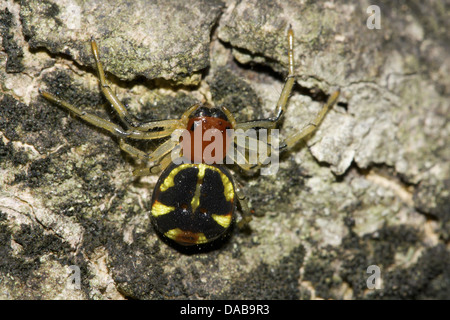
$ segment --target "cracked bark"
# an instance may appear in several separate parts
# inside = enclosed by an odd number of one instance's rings
[[[346,1],[303,3],[296,1],[195,1],[188,4],[173,0],[171,4],[119,1],[113,7],[101,1],[7,1],[0,5],[0,30],[2,41],[0,81],[0,294],[2,298],[144,299],[167,298],[261,298],[286,299],[331,298],[450,298],[449,250],[450,177],[449,124],[450,65],[447,4],[435,0],[426,5],[412,0],[401,5],[381,1],[381,30],[366,28],[368,3]],[[216,104],[226,104],[240,121],[272,115],[286,72],[286,30],[290,24],[294,30],[297,83],[280,130],[285,137],[309,122],[335,87],[341,87],[342,98],[313,135],[281,158],[279,171],[273,176],[248,176],[236,170],[235,175],[242,184],[256,212],[249,234],[234,230],[230,239],[213,250],[196,254],[183,254],[159,240],[149,223],[149,201],[157,176],[134,179],[130,173],[138,164],[120,152],[115,139],[75,119],[38,96],[38,88],[49,90],[88,111],[109,118],[112,113],[99,90],[88,41],[93,35],[99,43],[101,58],[112,87],[133,115],[142,120],[178,118],[193,102],[211,98]],[[367,266],[376,264],[381,268],[382,289],[366,290]],[[70,264],[81,267],[81,291],[66,286]],[[155,148],[152,143],[139,147]]]

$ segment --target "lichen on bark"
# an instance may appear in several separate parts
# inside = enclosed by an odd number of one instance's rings
[[[448,298],[450,289],[449,258],[450,105],[448,7],[438,0],[427,4],[411,1],[400,6],[388,1],[380,3],[381,29],[366,28],[368,3],[340,1],[177,1],[117,1],[113,3],[95,0],[6,1],[0,5],[0,85],[0,298],[126,299],[256,299],[380,299],[387,298],[420,299]],[[47,90],[91,113],[116,121],[106,99],[101,95],[89,43],[91,36],[98,41],[101,58],[113,91],[137,119],[144,121],[179,117],[190,105],[203,100],[226,106],[242,121],[272,116],[287,72],[287,30],[290,25],[295,33],[296,85],[279,129],[284,138],[309,123],[335,88],[341,88],[341,98],[314,134],[281,157],[277,175],[247,174],[233,170],[256,213],[248,231],[240,232],[236,227],[227,240],[202,252],[184,252],[161,241],[149,223],[150,197],[158,175],[135,179],[130,172],[142,164],[121,153],[114,138],[74,118],[39,96],[38,88]],[[366,281],[370,264],[381,267],[381,289],[368,290]],[[67,282],[73,264],[81,269],[81,289],[75,291]],[[146,150],[154,149],[157,142],[135,144]]]

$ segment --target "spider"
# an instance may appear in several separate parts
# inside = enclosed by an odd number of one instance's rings
[[[103,129],[118,138],[120,148],[133,157],[147,161],[149,165],[145,168],[132,171],[136,175],[151,174],[154,167],[159,168],[162,172],[154,188],[152,199],[151,219],[157,233],[183,246],[202,245],[213,241],[227,234],[235,218],[235,213],[238,202],[241,209],[241,220],[237,223],[240,228],[250,223],[252,215],[245,196],[229,171],[220,161],[215,161],[204,154],[209,143],[203,140],[200,144],[187,144],[189,136],[194,137],[198,130],[206,131],[210,129],[216,130],[227,142],[223,144],[223,155],[229,156],[231,150],[241,150],[249,151],[249,147],[243,144],[238,134],[229,134],[231,128],[235,132],[249,130],[274,129],[282,118],[295,81],[294,68],[294,34],[291,27],[288,32],[288,74],[276,106],[275,117],[238,123],[226,107],[215,107],[208,104],[195,104],[183,113],[180,119],[170,120],[160,120],[143,123],[135,121],[107,83],[101,62],[96,41],[91,38],[91,46],[97,69],[101,91],[110,103],[119,117],[121,125],[86,112],[48,92],[40,91],[43,97],[66,109],[77,117],[96,127]],[[280,143],[276,151],[288,150],[316,129],[330,108],[336,103],[340,93],[338,89],[328,99],[314,119],[309,124]],[[149,140],[165,138],[172,136],[160,144],[153,152],[147,153],[129,144],[126,139]],[[245,159],[236,163],[244,170],[249,170],[255,167]],[[172,161],[172,151],[182,148],[183,152],[179,154],[180,159],[189,161]],[[183,136],[181,132],[189,133]]]

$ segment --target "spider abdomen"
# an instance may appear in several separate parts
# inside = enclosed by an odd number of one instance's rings
[[[234,219],[235,203],[235,190],[231,175],[226,168],[214,165],[200,164],[172,164],[166,168],[158,181],[153,192],[151,219],[157,231],[166,237],[182,245],[194,245],[207,243],[226,234]]]

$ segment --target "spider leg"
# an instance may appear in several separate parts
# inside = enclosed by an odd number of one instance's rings
[[[288,75],[276,106],[276,117],[271,121],[278,122],[284,112],[285,112],[287,103],[288,100],[292,91],[293,86],[295,82],[294,65],[294,34],[292,29],[289,29],[288,34],[288,41],[289,45],[288,52],[289,62],[288,71]]]
[[[173,149],[178,143],[178,141],[168,140],[161,144],[157,149],[150,153],[143,152],[139,149],[134,147],[127,143],[122,139],[120,139],[119,146],[121,149],[129,154],[133,157],[142,160],[151,161],[155,163],[158,163],[162,157],[163,157]]]
[[[235,181],[235,190],[241,209],[241,214],[242,216],[241,220],[237,222],[237,226],[241,229],[247,225],[252,219],[252,211],[249,206],[245,195],[240,184]]]
[[[280,143],[279,150],[288,149],[294,146],[298,142],[314,131],[321,122],[328,111],[336,102],[340,94],[340,90],[337,90],[330,96],[320,111],[316,116],[314,120],[304,127],[302,130],[295,133],[285,140],[284,143]]]
[[[151,175],[154,171],[154,168],[160,169],[158,171],[164,170],[172,161],[172,155],[170,153],[179,143],[179,139],[184,131],[179,130],[176,135],[162,144],[151,154],[146,153],[126,143],[122,139],[120,142],[120,148],[132,156],[143,160],[152,161],[150,165],[144,168],[135,169],[132,175],[139,176]],[[176,126],[172,132],[172,135],[179,128],[180,122],[184,128],[185,127],[189,119],[190,114],[200,107],[200,105],[194,105],[184,112],[180,120],[173,120]],[[150,129],[154,127],[152,126],[158,127],[157,122],[150,123],[142,125]],[[166,121],[172,121],[171,119]]]
[[[275,127],[277,122],[270,119],[265,119],[267,120],[262,119],[264,120],[255,120],[239,123],[236,124],[235,129],[241,129],[245,131],[251,129],[258,128],[271,129]]]
[[[96,41],[93,39],[91,39],[91,46],[94,57],[96,64],[99,77],[100,85],[102,92],[111,104],[118,115],[122,122],[127,128],[129,130],[133,129],[141,131],[147,131],[156,128],[161,128],[173,126],[177,126],[180,120],[166,120],[154,121],[146,123],[137,123],[133,121],[131,116],[126,108],[120,101],[114,93],[106,81],[104,70],[102,64],[100,60],[98,47]],[[191,112],[198,108],[198,105],[194,105],[184,113],[182,119],[183,121],[187,119]]]
[[[94,115],[85,112],[55,96],[47,92],[40,91],[45,98],[67,109],[83,120],[97,127],[102,128],[121,138],[148,139],[155,139],[168,136],[176,129],[183,127],[183,124],[188,122],[187,118],[192,111],[196,109],[196,106],[191,107],[188,111],[184,113],[182,119],[178,120],[158,120],[145,123],[137,123],[133,121],[131,116],[125,107],[120,101],[107,83],[103,67],[100,61],[98,47],[95,40],[91,38],[91,46],[97,68],[100,83],[101,91],[111,104],[126,128],[125,130],[118,125]],[[148,132],[150,130],[154,131]]]
[[[140,168],[133,170],[133,175],[136,176],[145,176],[154,174],[163,171],[171,162],[172,164],[172,158],[170,154],[167,154],[161,158],[158,163],[153,162],[147,166],[143,168]]]
[[[236,124],[236,129],[248,130],[254,128],[258,128],[273,129],[285,111],[288,100],[295,82],[294,67],[294,36],[293,31],[291,28],[288,32],[288,41],[289,45],[288,54],[289,62],[288,71],[288,75],[281,93],[276,106],[276,115],[274,118],[255,120]],[[314,131],[321,122],[329,109],[335,104],[341,91],[337,90],[331,95],[326,103],[316,117],[316,118],[300,131],[287,138],[282,144],[281,142],[278,150],[281,150],[290,148],[309,134]]]
[[[236,129],[240,129],[247,130],[251,128],[265,128],[267,129],[274,128],[286,109],[286,106],[292,91],[293,86],[295,82],[294,67],[294,34],[292,29],[289,29],[288,34],[288,41],[289,45],[288,52],[289,63],[288,70],[288,74],[284,85],[276,106],[276,115],[274,118],[255,120],[236,124]]]
[[[167,154],[161,159],[159,164],[156,166],[159,171],[162,171],[166,169],[172,162],[172,158],[171,154]]]
[[[237,163],[242,168],[246,170],[255,169],[263,165],[261,161],[264,156],[269,157],[271,149],[270,141],[267,141],[267,139],[258,139],[255,131],[255,135],[247,134],[249,132],[243,133],[237,130],[235,133],[235,147]]]
[[[120,101],[107,83],[105,75],[104,70],[100,61],[99,52],[98,47],[96,42],[92,37],[91,42],[92,53],[93,53],[97,68],[100,84],[101,90],[104,95],[111,104],[118,115],[122,122],[128,129],[132,128],[136,128],[138,130],[142,130],[141,125],[133,121],[131,116],[125,107]]]
[[[254,164],[250,164],[247,159],[245,155],[240,152],[239,148],[234,147],[232,151],[231,149],[227,154],[226,164],[227,163],[232,164],[236,164],[243,169],[243,170],[248,171],[254,168],[255,166]]]
[[[192,106],[188,109],[188,110],[184,112],[180,119],[166,120],[159,120],[153,121],[146,123],[141,123],[138,130],[145,131],[151,130],[157,128],[161,128],[163,129],[167,127],[178,128],[180,127],[180,123],[182,123],[184,128],[188,123],[189,117],[194,111],[200,107],[200,105],[196,104]]]
[[[259,141],[256,135],[256,131],[250,131],[250,135],[249,133],[248,135],[249,131],[244,132],[235,130],[235,134],[234,139],[235,146],[241,149],[242,150],[246,150],[254,152],[258,152],[258,147]]]
[[[224,112],[226,116],[229,120],[231,124],[232,129],[233,128],[236,128],[236,121],[234,117],[230,111],[224,106],[221,107],[221,108],[223,112]]]
[[[174,130],[179,128],[183,128],[183,125],[180,120],[172,121],[174,120],[162,120],[157,122],[158,124],[156,127],[162,128],[162,131],[155,131],[147,132],[139,130],[135,128],[125,130],[118,125],[95,115],[88,113],[49,93],[48,92],[40,91],[43,97],[67,109],[81,119],[97,127],[105,130],[120,138],[145,139],[145,140],[162,138],[171,135]]]
[[[161,144],[156,150],[151,153],[147,153],[140,150],[134,147],[127,143],[122,139],[120,139],[119,145],[121,149],[129,154],[133,157],[143,160],[149,161],[148,165],[144,168],[140,168],[133,170],[133,176],[143,176],[152,174],[153,168],[158,167],[159,169],[163,169],[169,165],[172,160],[169,153],[177,146],[178,142],[170,139]],[[169,160],[169,162],[166,161]]]

